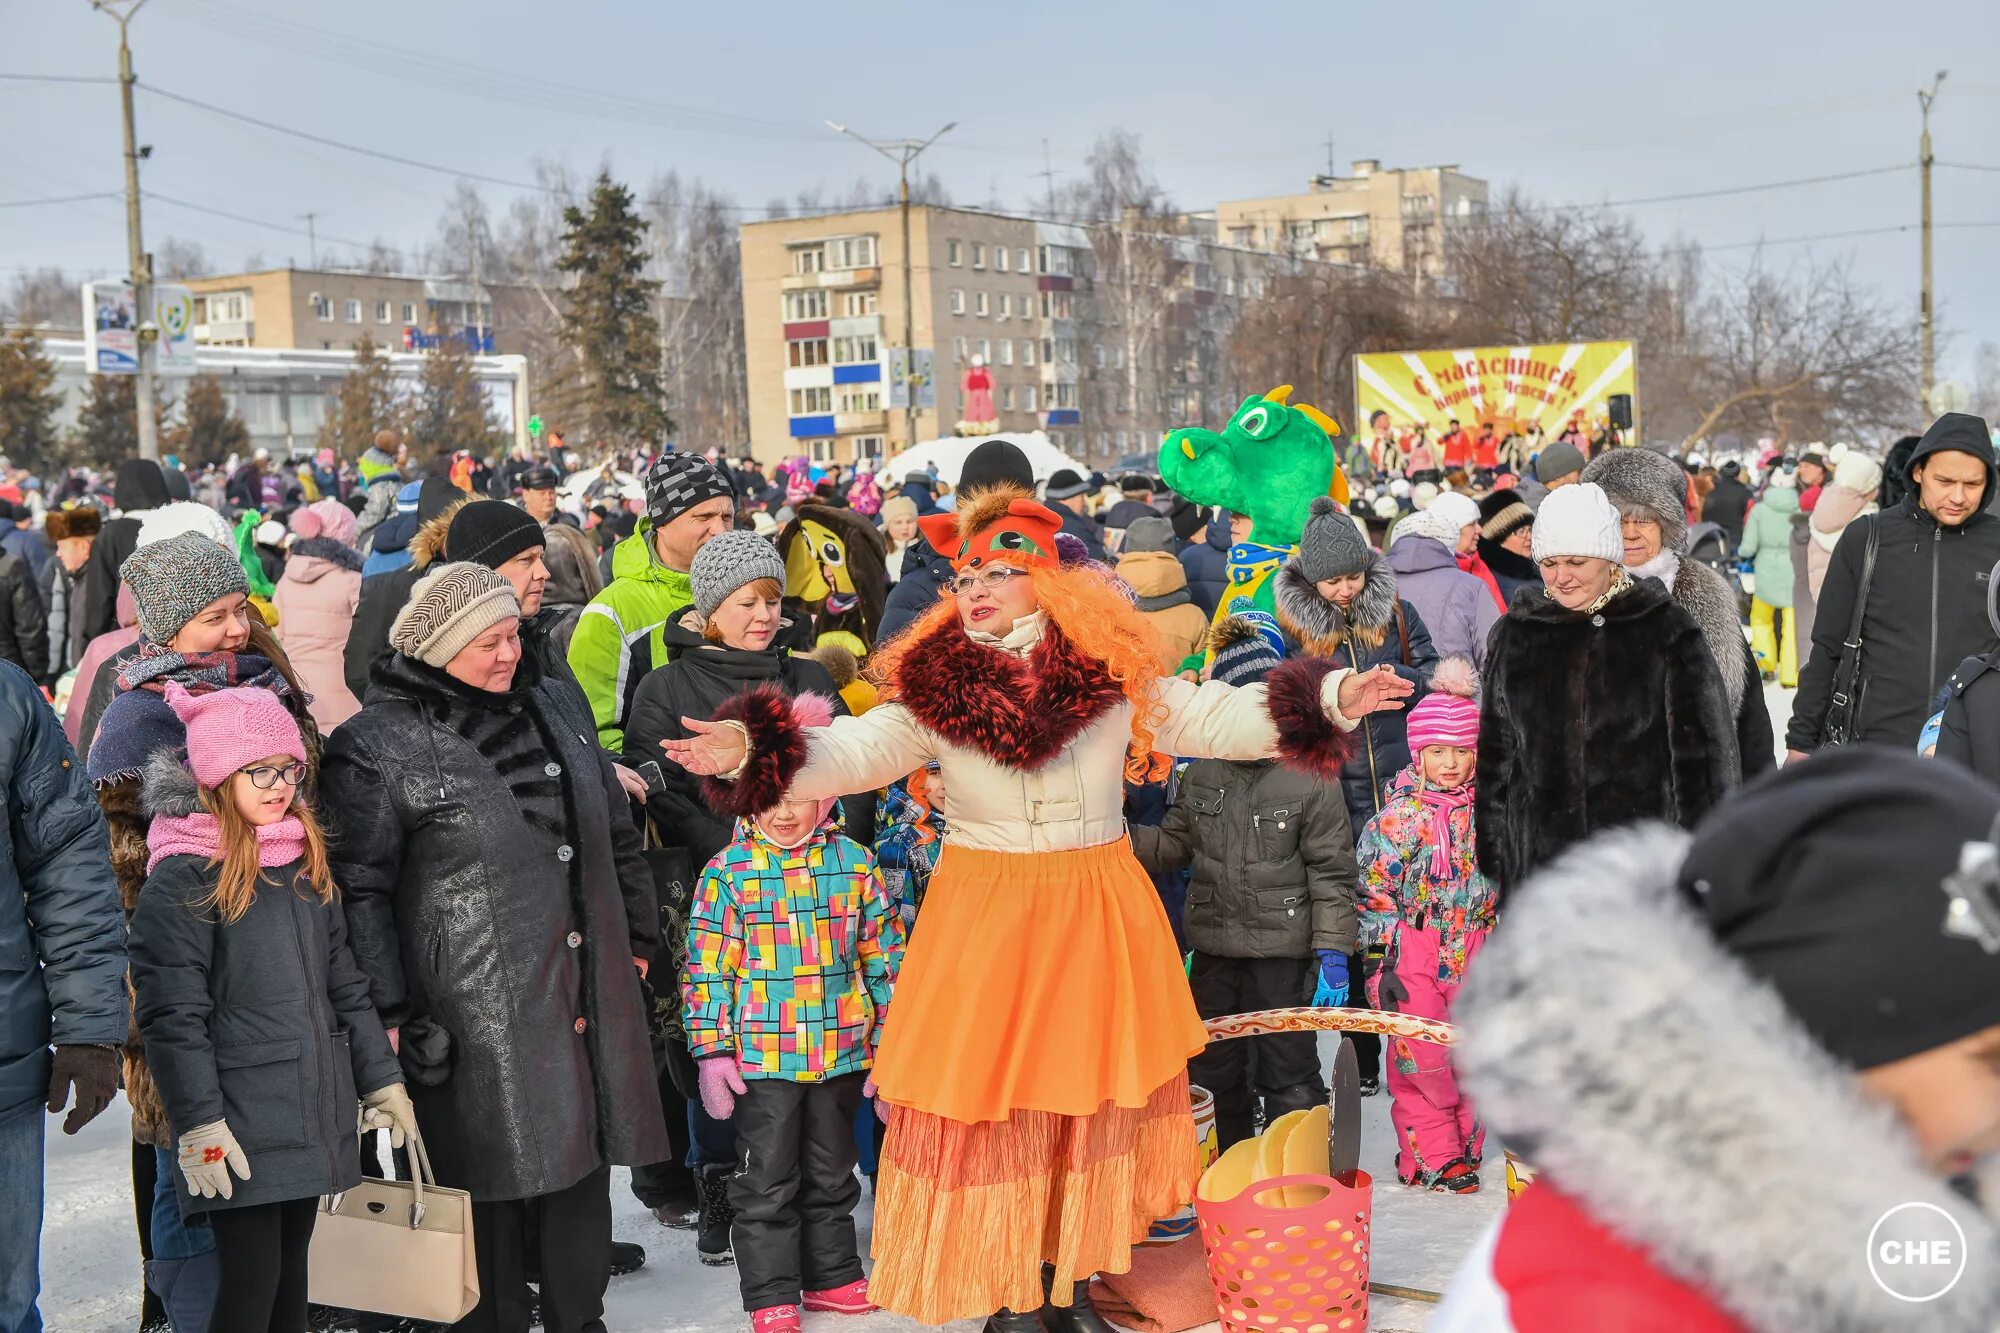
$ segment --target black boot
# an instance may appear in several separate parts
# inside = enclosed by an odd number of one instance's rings
[[[627,1275],[644,1267],[647,1257],[645,1249],[637,1243],[613,1241],[610,1248],[610,1275],[614,1277]]]
[[[1039,1312],[1019,1312],[1003,1309],[988,1317],[982,1333],[1044,1333],[1044,1326]]]
[[[735,1171],[732,1164],[705,1164],[697,1169],[696,1180],[701,1199],[700,1217],[697,1232],[698,1259],[705,1265],[716,1266],[732,1265],[734,1261],[731,1233],[735,1212],[728,1199],[729,1183]]]
[[[1088,1298],[1089,1279],[1075,1283],[1069,1294],[1070,1299],[1067,1304],[1057,1304],[1054,1295],[1042,1312],[1043,1322],[1049,1333],[1114,1333],[1113,1329],[1097,1313]]]

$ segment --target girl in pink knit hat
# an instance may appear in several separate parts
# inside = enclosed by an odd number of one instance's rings
[[[149,763],[144,796],[155,813],[148,835],[148,874],[131,922],[128,946],[135,1015],[171,1130],[181,1216],[208,1218],[219,1277],[210,1329],[305,1330],[307,1314],[306,1257],[320,1196],[352,1189],[362,1180],[355,1127],[388,1129],[398,1143],[417,1132],[414,1111],[395,1056],[351,952],[320,826],[296,793],[307,772],[307,750],[298,724],[276,694],[258,687],[223,688],[198,696],[169,680],[163,696],[186,729],[187,764],[163,753]]]
[[[1378,1009],[1446,1021],[1464,974],[1494,925],[1496,889],[1477,869],[1474,821],[1474,778],[1479,729],[1478,678],[1470,662],[1453,656],[1438,665],[1428,694],[1408,715],[1408,739],[1414,761],[1389,785],[1379,812],[1367,824],[1357,846],[1367,998]],[[1390,1040],[1387,1078],[1398,1144],[1398,1177],[1406,1184],[1457,1193],[1476,1192],[1485,1133],[1458,1087],[1445,1046],[1396,1036]]]

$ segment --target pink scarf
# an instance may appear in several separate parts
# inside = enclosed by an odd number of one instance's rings
[[[1441,881],[1449,876],[1451,867],[1451,816],[1455,811],[1470,807],[1474,801],[1473,783],[1469,781],[1454,790],[1435,789],[1421,783],[1417,794],[1418,800],[1431,812],[1432,871]]]
[[[202,856],[212,861],[218,859],[220,847],[219,826],[215,816],[203,811],[183,816],[157,816],[152,822],[147,838],[150,853],[147,866],[149,875],[166,856],[183,854]],[[277,822],[256,828],[260,867],[269,868],[290,864],[303,856],[305,848],[304,826],[296,816],[288,815]]]

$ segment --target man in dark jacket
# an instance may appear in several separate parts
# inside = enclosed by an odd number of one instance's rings
[[[120,567],[136,548],[141,513],[167,505],[171,500],[160,465],[147,459],[128,459],[118,464],[112,497],[120,514],[103,525],[86,566],[72,637],[72,655],[79,659],[91,639],[117,628],[116,606]]]
[[[0,823],[9,851],[0,865],[0,1329],[38,1328],[39,1242],[42,1218],[45,1112],[59,1112],[76,1095],[63,1129],[73,1135],[110,1103],[119,1087],[118,1047],[127,1035],[128,1009],[125,985],[125,933],[103,816],[56,718],[32,682],[13,667],[0,666]]]
[[[1741,544],[1748,510],[1753,498],[1752,491],[1741,481],[1741,466],[1733,460],[1723,464],[1715,486],[1703,504],[1702,521],[1717,524],[1727,535],[1732,555]]]
[[[1190,545],[1179,553],[1178,558],[1186,573],[1189,591],[1195,602],[1210,618],[1214,616],[1227,583],[1228,554],[1231,543],[1231,516],[1227,510],[1218,509],[1206,525],[1203,539]]]
[[[1917,489],[1900,504],[1849,524],[1833,554],[1818,605],[1813,654],[1803,669],[1785,744],[1793,760],[1821,747],[1832,702],[1833,680],[1844,653],[1871,534],[1878,534],[1875,569],[1867,591],[1861,633],[1862,673],[1851,734],[1856,740],[1913,748],[1948,675],[1967,658],[1992,651],[2000,642],[1987,617],[1991,571],[2000,558],[2000,519],[1984,509],[1994,490],[1996,470],[1986,421],[1970,414],[1947,413],[1934,422],[1911,455],[1909,474]]]
[[[14,503],[10,506],[11,522],[5,531],[0,531],[0,553],[18,556],[27,563],[33,581],[39,584],[54,553],[54,548],[29,506]]]
[[[888,640],[934,605],[955,574],[951,563],[936,551],[919,531],[905,554],[903,574],[890,590],[876,637],[878,643]],[[1033,493],[1033,474],[1025,454],[1016,445],[1004,439],[990,439],[971,451],[962,467],[958,487],[959,503],[992,485],[1005,481]],[[1100,545],[1096,556],[1103,557]]]
[[[417,511],[420,538],[429,530],[436,542],[411,541],[413,554],[421,545],[422,557],[414,556],[408,564],[364,578],[344,655],[344,679],[356,698],[365,701],[372,668],[389,655],[388,631],[415,583],[441,548],[443,532],[430,529],[433,523],[467,496],[447,480],[430,476],[421,483]]]
[[[1089,481],[1072,469],[1059,469],[1048,480],[1044,496],[1049,505],[1062,519],[1062,529],[1082,542],[1090,559],[1101,561],[1107,560],[1103,529],[1087,512],[1088,497],[1092,489]]]
[[[11,662],[25,670],[31,678],[39,681],[47,675],[48,655],[46,611],[32,571],[22,555],[0,553],[0,660]]]
[[[1124,476],[1120,482],[1121,500],[1110,507],[1103,520],[1103,526],[1106,531],[1118,531],[1121,541],[1123,532],[1134,519],[1156,515],[1158,511],[1153,503],[1154,490],[1152,480],[1137,473]]]

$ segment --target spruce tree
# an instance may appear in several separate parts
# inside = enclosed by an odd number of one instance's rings
[[[479,458],[505,449],[507,443],[493,422],[486,397],[474,373],[469,353],[456,338],[445,338],[436,350],[428,352],[417,388],[404,404],[402,428],[413,458],[427,458],[464,449]]]
[[[245,422],[230,410],[219,379],[212,375],[197,375],[190,380],[182,402],[182,422],[170,433],[168,449],[189,464],[212,462],[221,463],[233,454],[245,454],[251,449],[251,437]]]
[[[332,449],[339,460],[357,460],[374,442],[377,433],[395,419],[397,406],[396,389],[390,364],[370,335],[364,333],[354,347],[354,364],[332,399],[331,410],[318,433],[317,447]]]
[[[592,191],[588,210],[573,206],[564,209],[564,252],[555,267],[572,278],[564,318],[564,340],[574,352],[550,389],[557,418],[572,438],[592,449],[644,447],[656,451],[672,428],[660,375],[660,330],[653,306],[660,284],[645,277],[647,224],[637,215],[631,192],[601,173]]]
[[[61,437],[54,420],[62,404],[62,393],[55,388],[56,366],[44,353],[41,341],[28,329],[19,329],[0,336],[0,451],[16,465],[42,476],[58,470],[64,463]]]

